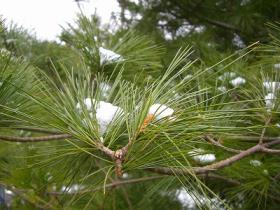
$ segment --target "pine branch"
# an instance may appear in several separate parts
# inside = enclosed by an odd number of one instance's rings
[[[222,180],[233,185],[237,185],[235,186],[241,185],[241,182],[237,180],[227,177],[223,176],[213,173],[207,173],[203,174],[200,174],[197,176],[202,177],[208,179],[206,178],[210,178]]]
[[[149,181],[154,181],[152,180],[160,179],[166,177],[165,175],[160,175],[162,176],[157,176],[138,178],[128,180],[120,181],[114,181],[110,183],[105,185],[105,188],[108,189],[115,188],[120,186],[138,183]],[[209,173],[205,174],[201,174],[198,176],[208,179],[208,178],[215,179],[219,179],[234,185],[239,185],[241,184],[239,181],[212,173]],[[68,194],[72,194],[70,193],[76,194],[80,194],[91,193],[105,189],[104,188],[104,186],[100,186],[93,189],[84,190],[73,192],[68,192]],[[64,192],[61,192],[53,191],[48,193],[48,194],[57,195],[62,195],[66,193]]]
[[[231,165],[236,162],[246,157],[259,152],[267,153],[272,154],[279,154],[277,150],[272,150],[267,148],[274,145],[280,144],[280,139],[276,140],[268,143],[262,144],[258,144],[233,156],[229,158],[220,161],[206,166],[200,167],[196,167],[188,169],[187,169],[164,167],[163,167],[150,168],[146,169],[157,173],[171,175],[181,175],[198,174],[205,173],[213,171],[224,168]]]
[[[133,179],[121,181],[115,181],[111,183],[105,185],[105,188],[113,188],[124,185],[138,183],[143,182],[150,181],[166,177],[167,176],[162,175],[160,176],[145,177]],[[100,186],[93,189],[83,190],[76,192],[72,192],[75,194],[81,194],[90,193],[102,190],[104,189],[104,186]],[[59,195],[66,194],[63,192],[49,192],[49,194],[55,195]]]
[[[13,128],[17,130],[22,130],[34,132],[41,133],[56,134],[61,134],[61,132],[57,131],[55,131],[47,129],[38,128],[28,127],[15,127],[17,128]]]
[[[195,16],[203,21],[204,21],[212,25],[217,26],[221,28],[228,29],[226,30],[231,30],[237,32],[241,32],[240,28],[237,28],[236,26],[223,22],[211,19],[204,16],[203,16],[196,14]]]
[[[266,153],[275,154],[280,154],[280,150],[274,149],[263,148],[262,151],[262,152]]]
[[[269,116],[267,120],[266,120],[264,128],[262,130],[261,136],[259,142],[259,144],[262,144],[263,143],[263,139],[266,131],[267,126],[269,125],[272,119],[271,115],[270,118]]]
[[[113,159],[114,159],[115,155],[115,151],[112,150],[105,146],[100,142],[97,142],[96,145],[97,149],[98,149],[108,156],[109,157]]]
[[[1,141],[18,142],[24,142],[22,143],[29,142],[41,142],[46,141],[61,140],[66,139],[71,137],[71,135],[67,134],[59,134],[55,135],[52,135],[36,137],[28,137],[10,136],[0,135],[0,141],[3,140]]]
[[[212,138],[212,137],[208,135],[207,134],[204,138],[208,141],[214,145],[223,149],[230,152],[235,153],[241,153],[242,151],[243,150],[232,149],[234,148],[229,148],[223,145],[217,141]]]

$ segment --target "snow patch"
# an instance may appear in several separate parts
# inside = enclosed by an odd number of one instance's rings
[[[101,82],[100,86],[101,94],[103,97],[107,98],[109,96],[109,92],[111,88],[112,87],[108,84],[104,82]]]
[[[250,160],[250,164],[255,167],[258,167],[262,165],[262,162],[258,160]]]
[[[210,163],[215,161],[216,159],[215,154],[202,154],[206,152],[202,149],[195,149],[193,150],[188,152],[188,156],[189,155],[197,162],[204,164]]]
[[[234,33],[234,37],[232,41],[233,44],[239,48],[243,48],[246,47],[245,43],[244,42],[238,34]]]
[[[228,89],[224,86],[221,86],[217,88],[219,91],[225,93],[227,90]]]
[[[14,194],[11,190],[5,189],[5,194],[12,195]]]
[[[266,107],[270,109],[270,108],[274,108],[275,102],[276,97],[275,97],[274,93],[268,93],[265,97],[265,99]]]
[[[210,198],[210,199],[196,192],[190,191],[191,192],[187,191],[184,187],[180,187],[182,188],[177,189],[175,193],[175,195],[177,199],[182,205],[184,208],[189,209],[197,209],[195,208],[199,206],[197,205],[206,205],[212,209],[213,210],[225,210],[224,206],[223,208],[223,203],[217,198]]]
[[[88,111],[92,110],[93,106],[96,102],[95,99],[89,98],[87,98],[83,100],[83,102],[85,106]],[[77,103],[76,107],[80,112],[82,109],[82,105],[79,103]]]
[[[280,63],[276,63],[278,64],[274,64],[274,68],[279,69],[280,69]]]
[[[128,173],[123,173],[122,177],[123,179],[127,179],[129,177]]]
[[[194,76],[190,74],[186,75],[183,79],[184,81],[189,80]]]
[[[238,77],[230,81],[231,84],[236,87],[242,85],[246,83],[246,80],[245,79],[241,77]]]
[[[157,121],[158,120],[159,120],[163,118],[172,116],[174,112],[174,109],[168,107],[168,106],[160,104],[153,104],[150,108],[148,112],[149,115],[154,115]]]
[[[70,193],[74,193],[84,189],[85,187],[82,185],[74,184],[71,186],[62,186],[61,191],[62,192]]]
[[[109,125],[117,115],[120,115],[124,113],[122,108],[113,105],[113,104],[102,101],[96,102],[95,99],[90,98],[86,98],[84,101],[84,105],[85,105],[88,111],[93,111],[89,113],[90,118],[94,118],[95,117],[99,126],[99,131],[100,135],[102,135],[106,132],[107,128]],[[77,103],[76,107],[79,111],[81,110],[81,106],[80,103]],[[85,125],[86,123],[86,119],[84,119],[83,121]],[[104,141],[102,137],[101,141]]]
[[[107,63],[120,62],[124,60],[122,56],[110,50],[106,49],[102,47],[99,47],[100,60],[101,64]]]
[[[193,157],[194,160],[198,162],[200,162],[204,164],[213,162],[217,159],[216,158],[214,154],[205,154],[203,155],[197,155]]]
[[[269,91],[275,92],[276,90],[280,89],[280,82],[268,81],[264,82],[263,81],[263,86]]]
[[[103,135],[107,129],[107,128],[109,125],[117,115],[119,115],[123,114],[123,111],[121,107],[115,106],[110,103],[107,103],[103,101],[100,101],[96,110],[96,118],[100,128],[100,134]]]
[[[236,73],[234,72],[225,72],[225,73],[217,78],[220,80],[230,79],[236,77]]]

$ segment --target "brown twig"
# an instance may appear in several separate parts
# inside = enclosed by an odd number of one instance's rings
[[[201,177],[208,179],[206,178],[210,178],[222,180],[233,185],[241,185],[241,182],[237,180],[227,177],[223,176],[213,173],[207,173],[203,174],[199,174],[198,176]]]
[[[262,151],[262,152],[266,153],[275,154],[280,154],[280,150],[274,149],[263,148]]]
[[[207,135],[203,137],[205,138],[205,139],[214,145],[223,149],[230,152],[234,153],[238,153],[242,152],[242,150],[232,149],[234,148],[229,148],[223,145],[217,141],[212,138],[211,136]]]
[[[98,149],[111,158],[114,159],[114,157],[115,151],[114,151],[107,147],[103,145],[104,144],[100,142],[96,142],[96,145],[97,149]]]
[[[17,127],[12,129],[21,130],[22,130],[34,132],[40,133],[55,134],[61,134],[61,132],[47,129],[40,128],[28,127]]]
[[[37,142],[48,141],[59,140],[66,139],[71,137],[71,135],[67,134],[58,134],[56,135],[41,136],[37,137],[28,137],[10,136],[0,135],[0,140],[14,142]]]
[[[259,144],[262,144],[263,143],[263,139],[266,131],[267,126],[270,124],[272,118],[270,115],[270,118],[269,116],[267,120],[266,120],[264,128],[263,127],[262,132],[259,140]]]
[[[122,169],[122,163],[124,162],[126,154],[127,154],[129,148],[132,143],[132,142],[130,139],[129,142],[123,147],[122,148],[115,151],[105,146],[100,142],[99,141],[96,145],[98,149],[102,151],[108,156],[112,159],[114,160],[115,164],[115,170],[116,174],[118,177],[122,177],[123,172]]]
[[[224,168],[231,165],[239,160],[244,158],[250,155],[258,152],[269,153],[273,153],[271,149],[267,148],[274,145],[280,144],[280,139],[264,144],[258,144],[233,156],[229,158],[220,161],[206,166],[201,167],[187,168],[178,168],[162,167],[150,168],[146,169],[148,170],[162,174],[175,175],[173,174],[180,175],[199,174],[213,171]]]
[[[115,181],[104,186],[97,187],[93,189],[82,190],[77,192],[68,192],[68,194],[72,194],[70,193],[76,194],[80,194],[91,193],[102,190],[105,188],[114,188],[116,187],[125,185],[138,183],[143,182],[159,179],[167,177],[164,175],[162,175],[160,176],[145,177],[133,179],[121,181]],[[199,177],[206,178],[215,179],[219,179],[234,185],[238,185],[242,184],[237,180],[234,180],[234,179],[218,175],[219,174],[210,173],[206,173],[204,174],[199,174]],[[53,191],[48,193],[48,194],[57,195],[62,195],[66,193],[64,192],[61,192]]]

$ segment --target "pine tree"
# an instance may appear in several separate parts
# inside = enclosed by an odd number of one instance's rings
[[[78,17],[76,27],[70,25],[61,35],[64,45],[53,43],[43,43],[31,37],[32,43],[36,43],[35,47],[15,45],[11,49],[5,44],[9,38],[11,30],[2,25],[1,35],[0,74],[0,184],[5,191],[6,201],[9,195],[12,197],[2,208],[13,209],[277,209],[279,200],[279,143],[279,56],[279,25],[270,25],[274,32],[270,45],[261,45],[256,43],[235,52],[220,53],[209,47],[204,56],[198,53],[192,47],[182,45],[170,60],[170,49],[141,34],[135,29],[122,29],[116,33],[111,33],[100,27],[96,17],[88,18],[82,15]],[[16,35],[27,33],[17,29]],[[27,50],[30,56],[26,58]]]

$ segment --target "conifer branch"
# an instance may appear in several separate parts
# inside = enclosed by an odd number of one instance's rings
[[[262,152],[266,153],[275,154],[280,154],[280,150],[274,149],[262,148]]]
[[[272,118],[270,117],[272,116],[268,117],[268,119],[266,120],[264,128],[263,127],[262,132],[259,140],[259,144],[262,144],[263,143],[263,139],[266,131],[267,126],[270,124]]]
[[[15,127],[17,128],[13,128],[17,130],[22,130],[34,132],[41,133],[56,134],[61,134],[61,132],[57,131],[55,131],[47,129],[40,128],[28,127]]]
[[[222,180],[233,185],[237,185],[235,186],[241,185],[241,182],[237,180],[227,177],[223,176],[213,173],[206,173],[204,174],[200,174],[197,176],[205,178],[207,178],[205,179],[209,178]]]
[[[150,181],[166,177],[167,176],[162,175],[160,176],[145,177],[132,179],[119,181],[119,180],[113,182],[105,185],[105,188],[114,188],[119,186],[131,184],[143,182]],[[104,188],[104,186],[100,186],[92,189],[82,190],[77,192],[73,192],[76,194],[80,194],[96,192],[96,191],[103,190]],[[58,195],[66,194],[63,192],[49,192],[49,194]]]
[[[149,168],[147,170],[162,174],[173,175],[181,175],[198,174],[205,173],[213,171],[224,168],[231,165],[236,162],[242,159],[255,153],[261,152],[266,153],[275,154],[279,154],[277,150],[268,149],[268,147],[275,145],[280,144],[280,139],[267,143],[263,144],[258,144],[231,157],[212,164],[201,167],[185,168],[184,169],[180,168],[161,167]]]
[[[242,151],[243,150],[232,149],[234,148],[229,148],[223,145],[211,137],[212,136],[206,135],[204,138],[208,141],[214,145],[223,149],[230,152],[235,153],[241,153]]]
[[[201,15],[196,14],[196,17],[202,20],[203,21],[207,22],[209,24],[220,27],[221,28],[234,31],[237,32],[241,32],[240,28],[237,27],[233,25],[223,22],[211,19]]]
[[[22,143],[31,142],[41,142],[46,141],[61,140],[66,139],[71,137],[71,135],[67,134],[59,134],[55,135],[51,135],[35,137],[28,137],[10,136],[0,135],[0,141],[3,140],[1,141],[18,142],[24,142]]]
[[[125,185],[126,185],[151,181],[167,177],[166,175],[161,175],[159,176],[155,176],[138,178],[126,180],[120,180],[122,181],[116,180],[118,181],[113,181],[110,183],[105,185],[106,190],[108,188],[110,189]],[[200,174],[199,176],[204,178],[206,179],[210,178],[211,179],[219,179],[234,185],[239,185],[241,184],[239,181],[212,173],[208,173],[206,174]],[[104,188],[104,186],[100,186],[92,189],[83,190],[76,192],[67,192],[69,195],[69,193],[80,194],[91,193],[105,189]],[[57,195],[62,195],[66,193],[64,192],[53,191],[48,193],[48,194]]]

